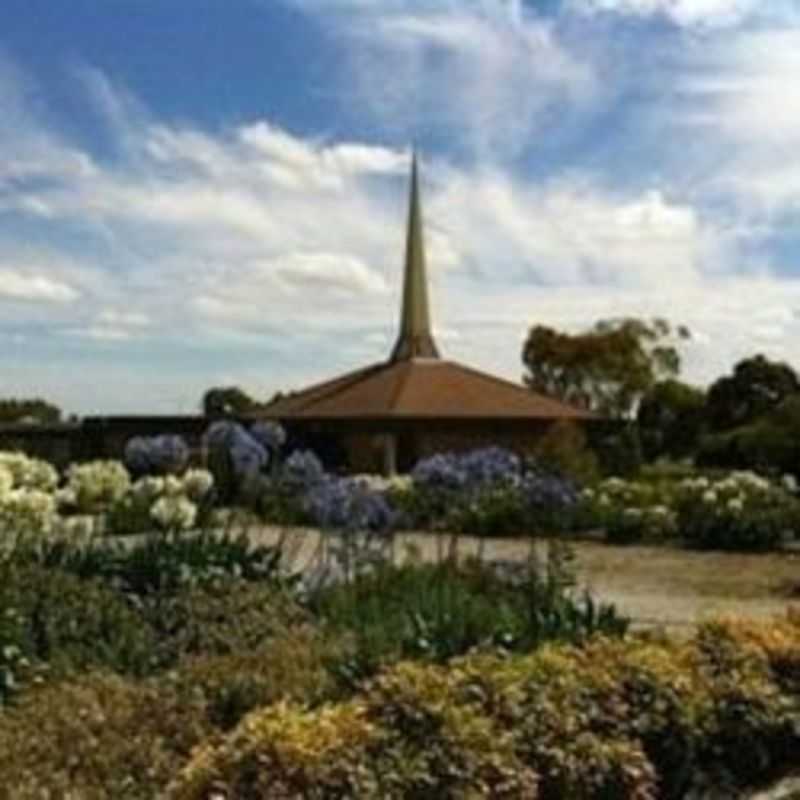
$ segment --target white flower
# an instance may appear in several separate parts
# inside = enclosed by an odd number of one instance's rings
[[[130,476],[122,463],[115,461],[95,461],[82,464],[73,464],[67,472],[68,486],[75,494],[78,508],[86,513],[102,510],[122,499],[130,488]]]
[[[48,533],[52,528],[56,519],[56,510],[54,498],[51,494],[35,489],[20,488],[8,492],[0,501],[0,527],[13,532],[36,533]]]
[[[210,491],[213,486],[214,482],[213,476],[209,471],[201,469],[190,469],[184,475],[182,481],[183,487],[186,494],[189,498],[195,501],[199,501]]]
[[[79,515],[64,518],[62,519],[61,526],[63,533],[69,536],[79,538],[83,538],[92,536],[95,530],[97,519],[90,515]]]
[[[0,452],[0,465],[11,473],[13,481],[13,488],[21,488],[34,489],[47,492],[53,491],[58,483],[58,473],[52,465],[42,460],[33,458],[18,452]]]
[[[76,493],[72,487],[67,486],[57,490],[54,494],[54,499],[59,508],[65,507],[69,508],[77,506],[77,497]]]
[[[791,493],[797,493],[798,489],[798,483],[796,478],[791,474],[786,474],[782,476],[781,482],[785,490]]]
[[[164,493],[164,477],[146,476],[139,479],[132,485],[131,490],[136,496],[149,500],[153,500]]]
[[[180,479],[173,475],[168,475],[164,478],[163,487],[163,492],[165,496],[173,497],[177,497],[184,494],[184,485]]]
[[[197,515],[197,508],[189,499],[183,496],[175,496],[165,495],[154,503],[150,511],[151,516],[158,525],[166,530],[188,530],[193,526]]]
[[[13,475],[8,468],[4,466],[0,466],[0,497],[2,497],[12,490],[14,483]]]
[[[740,513],[743,509],[744,505],[742,497],[734,497],[729,500],[727,504],[728,510],[734,513]]]
[[[707,504],[714,504],[717,502],[718,498],[717,492],[713,489],[708,489],[703,493],[702,498],[703,502]]]

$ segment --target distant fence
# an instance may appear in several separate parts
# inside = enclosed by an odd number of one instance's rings
[[[72,462],[96,459],[122,459],[126,442],[137,436],[153,436],[169,433],[183,436],[191,448],[199,448],[201,437],[212,420],[200,415],[184,416],[88,417],[78,422],[58,424],[29,424],[25,423],[0,425],[0,450],[16,450],[48,461],[61,468]]]

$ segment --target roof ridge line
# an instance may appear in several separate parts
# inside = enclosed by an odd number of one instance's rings
[[[462,363],[443,359],[442,364],[452,364],[473,374],[478,375],[495,383],[510,387],[525,393],[530,396],[538,397],[558,405],[566,407],[590,417],[597,416],[590,411],[579,407],[558,398],[531,389],[508,379],[503,378]]]
[[[301,390],[293,395],[286,395],[275,403],[295,401],[301,409],[313,402],[334,396],[337,392],[345,389],[364,376],[384,366],[384,362],[375,363],[316,384]]]
[[[400,361],[390,364],[390,368],[399,367],[404,367],[400,371],[400,375],[394,392],[393,392],[389,402],[389,408],[394,409],[397,407],[399,399],[406,387],[410,371],[409,367],[410,361]]]

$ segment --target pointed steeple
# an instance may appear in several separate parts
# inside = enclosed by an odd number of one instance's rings
[[[400,327],[400,331],[390,359],[393,362],[415,358],[439,358],[439,353],[434,340],[430,324],[422,215],[419,193],[418,168],[416,151],[413,152],[412,163],[408,225],[405,261],[404,283]]]

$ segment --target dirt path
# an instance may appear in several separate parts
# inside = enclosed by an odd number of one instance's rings
[[[670,547],[614,546],[592,541],[574,541],[573,546],[579,583],[592,591],[597,598],[612,603],[641,626],[655,624],[679,628],[715,614],[736,614],[755,617],[767,617],[784,613],[789,606],[800,608],[800,595],[792,597],[791,587],[800,587],[800,553],[738,554],[696,552]],[[396,550],[401,560],[411,547],[425,560],[436,560],[440,539],[424,532],[398,535]],[[515,561],[527,558],[528,544],[519,540],[496,539],[484,541],[484,558]],[[315,530],[293,531],[289,539],[297,549],[296,563],[308,563],[319,541]],[[459,554],[464,555],[478,552],[479,542],[469,536],[459,539]],[[259,541],[274,542],[280,534],[276,529],[264,529],[256,537]]]

